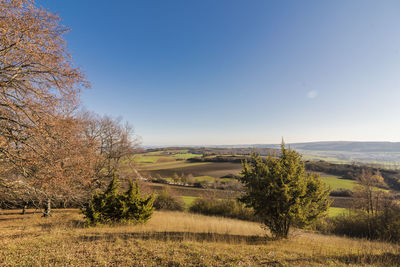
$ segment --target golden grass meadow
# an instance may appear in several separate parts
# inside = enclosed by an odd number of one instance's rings
[[[333,236],[328,236],[294,229],[290,239],[277,241],[269,240],[265,237],[266,232],[256,223],[219,217],[213,217],[181,212],[156,211],[148,223],[143,225],[128,225],[85,227],[82,215],[75,209],[55,210],[53,217],[42,219],[41,214],[30,210],[24,216],[15,211],[5,211],[0,217],[0,266],[177,266],[341,266],[345,265],[356,266],[398,266],[400,262],[400,246],[395,244]]]

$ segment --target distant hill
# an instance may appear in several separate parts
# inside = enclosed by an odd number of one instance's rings
[[[337,141],[328,141],[324,142],[315,142],[299,143],[295,143],[289,144],[292,148],[301,150],[320,151],[333,151],[356,152],[400,152],[400,142],[375,142]],[[266,145],[258,144],[253,147],[266,147],[275,148],[280,146],[278,145]]]
[[[400,153],[400,142],[374,142],[352,141],[324,141],[320,142],[316,142],[294,143],[286,144],[297,150],[322,151],[330,151],[353,152],[396,152]],[[279,148],[280,144],[239,144],[235,145],[206,145],[202,146],[198,145],[193,146],[177,146],[177,148],[213,148],[228,149],[237,148],[235,149],[244,148]],[[143,148],[173,148],[170,146],[147,146]]]

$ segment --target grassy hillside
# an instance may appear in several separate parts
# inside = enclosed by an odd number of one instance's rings
[[[56,213],[53,217],[44,219],[37,214],[20,215],[16,214],[0,215],[0,266],[7,266],[173,266],[257,266],[261,265],[282,266],[334,266],[343,265],[396,266],[400,264],[400,245],[340,237],[327,236],[299,231],[294,232],[290,240],[272,241],[264,238],[265,233],[257,223],[215,217],[211,217],[175,212],[156,212],[147,225],[105,226],[82,228],[82,216],[75,210],[64,210]]]
[[[320,173],[320,176],[323,182],[325,182],[329,187],[330,185],[331,190],[343,189],[347,189],[352,190],[357,183],[356,182],[356,181],[348,179],[344,179],[338,176],[330,175],[322,173]]]

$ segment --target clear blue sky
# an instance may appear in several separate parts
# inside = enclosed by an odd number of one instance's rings
[[[39,4],[60,15],[64,24],[72,29],[66,37],[76,65],[82,67],[92,85],[83,95],[82,100],[87,109],[114,116],[121,116],[132,124],[146,145],[177,145],[277,143],[284,137],[287,142],[338,140],[400,141],[400,1],[378,0],[285,1],[277,0],[250,1],[218,0],[186,1],[70,0],[66,1],[38,0]]]

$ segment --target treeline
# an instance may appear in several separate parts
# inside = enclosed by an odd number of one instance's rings
[[[188,151],[195,154],[210,155],[251,155],[252,153],[256,153],[265,156],[279,153],[279,150],[270,148],[250,148],[252,147],[244,148],[217,148],[207,147],[203,147],[201,148],[192,148]]]
[[[250,156],[230,155],[219,155],[215,156],[208,156],[192,158],[188,159],[189,162],[194,162],[192,163],[199,162],[223,162],[238,163],[242,163],[245,159],[250,160],[251,158]]]

